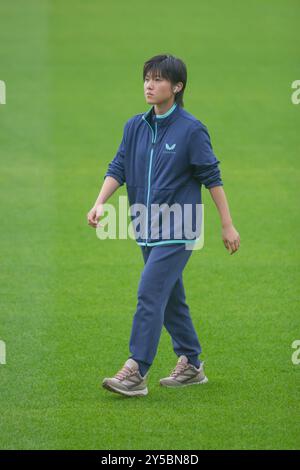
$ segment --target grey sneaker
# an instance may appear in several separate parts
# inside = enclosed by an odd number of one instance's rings
[[[125,363],[123,367],[114,377],[110,378],[105,378],[102,383],[103,387],[112,392],[120,393],[120,394],[128,396],[137,396],[141,395],[143,396],[148,394],[148,389],[146,383],[147,373],[143,378],[139,371],[139,367],[137,362],[133,359],[129,358]]]
[[[170,387],[181,387],[189,385],[198,384],[203,384],[208,382],[208,378],[205,376],[203,364],[204,365],[203,361],[198,369],[194,366],[188,362],[188,358],[184,355],[181,355],[178,360],[176,367],[172,370],[170,376],[165,378],[160,379],[160,385]]]

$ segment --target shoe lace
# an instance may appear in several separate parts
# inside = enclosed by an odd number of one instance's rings
[[[183,371],[189,367],[189,365],[183,362],[179,362],[174,369],[173,368],[170,375],[173,377],[175,377],[182,373]]]
[[[131,369],[129,366],[125,365],[124,365],[117,373],[115,376],[116,379],[123,380],[128,377],[134,374],[135,372],[135,370]]]

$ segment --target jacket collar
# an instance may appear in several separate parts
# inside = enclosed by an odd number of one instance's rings
[[[145,113],[143,114],[142,119],[148,121],[148,123],[151,123],[151,119],[152,119],[154,123],[155,121],[159,127],[167,126],[177,118],[179,111],[179,106],[175,102],[170,109],[165,113],[161,115],[156,115],[154,112],[154,105]]]

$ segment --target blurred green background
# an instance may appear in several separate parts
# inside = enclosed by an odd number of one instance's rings
[[[216,0],[190,1],[86,1],[0,0],[0,80],[6,81],[6,105],[0,105],[0,133],[1,275],[0,337],[7,345],[7,365],[0,365],[0,449],[299,449],[299,383],[300,365],[292,364],[292,341],[300,339],[299,298],[299,143],[300,105],[291,104],[292,82],[299,78],[299,26],[300,4],[297,0],[251,1]],[[150,109],[143,96],[142,64],[154,55],[168,52],[181,58],[187,65],[188,81],[184,99],[185,107],[208,127],[220,167],[233,221],[241,237],[241,249],[231,257],[222,243],[219,216],[208,191],[203,188],[205,211],[205,249],[194,252],[184,272],[187,300],[203,350],[209,384],[176,390],[159,388],[158,380],[169,373],[177,361],[167,331],[163,330],[158,352],[149,374],[149,394],[146,398],[128,399],[100,388],[103,378],[115,375],[129,355],[128,344],[136,302],[136,292],[143,264],[140,248],[131,239],[100,241],[85,219],[98,194],[105,172],[118,147],[127,118]],[[125,185],[110,200],[111,204],[127,192]]]

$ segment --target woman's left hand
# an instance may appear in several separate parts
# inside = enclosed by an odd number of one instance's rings
[[[223,227],[222,230],[222,237],[225,247],[229,250],[231,254],[235,253],[239,248],[240,244],[240,236],[239,234],[232,224],[231,225]]]

